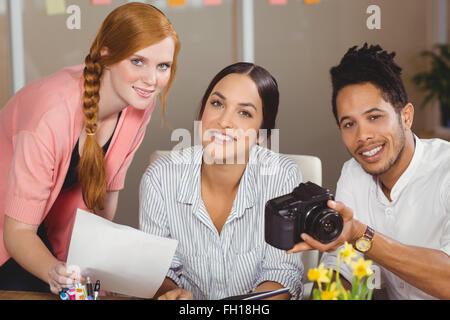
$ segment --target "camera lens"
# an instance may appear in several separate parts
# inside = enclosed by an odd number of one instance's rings
[[[323,243],[328,243],[333,241],[337,239],[341,233],[343,228],[343,220],[339,213],[329,208],[320,208],[316,207],[309,212],[305,231],[317,240]]]
[[[332,233],[335,229],[335,223],[329,219],[326,219],[323,223],[323,230],[327,233]]]

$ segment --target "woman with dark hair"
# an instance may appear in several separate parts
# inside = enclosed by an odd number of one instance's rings
[[[299,254],[292,256],[265,243],[264,236],[264,207],[268,200],[291,192],[301,181],[300,170],[294,162],[259,145],[274,127],[278,109],[279,97],[277,82],[264,68],[250,63],[238,63],[227,67],[217,74],[208,87],[203,97],[199,117],[201,124],[202,144],[163,156],[151,164],[142,178],[140,190],[140,228],[145,232],[178,240],[179,244],[170,269],[164,282],[156,295],[160,299],[220,299],[229,296],[286,288],[290,291],[275,298],[296,299],[301,296],[302,289],[301,278],[303,268]],[[268,134],[259,134],[264,130],[269,130]]]
[[[0,161],[0,239],[0,290],[51,291],[57,294],[61,288],[69,286],[81,280],[81,276],[70,272],[65,264],[77,208],[88,210],[111,221],[115,216],[119,192],[124,186],[125,175],[136,151],[142,141],[158,96],[164,111],[166,97],[175,76],[176,61],[180,45],[177,35],[170,22],[161,11],[151,5],[140,3],[131,3],[116,8],[105,20],[92,45],[83,65],[66,68],[26,86],[12,98],[0,113],[0,147],[2,154]]]

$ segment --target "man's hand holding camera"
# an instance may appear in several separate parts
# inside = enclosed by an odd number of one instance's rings
[[[367,227],[359,221],[353,218],[353,211],[343,203],[334,201],[334,196],[327,190],[311,182],[302,183],[289,194],[270,200],[266,205],[265,213],[266,241],[273,246],[291,253],[299,252],[316,249],[329,252],[337,249],[346,242],[353,243],[364,234]]]
[[[323,243],[315,239],[310,235],[306,233],[302,233],[301,236],[304,242],[298,243],[286,253],[293,253],[311,250],[318,250],[324,252],[331,252],[336,250],[346,242],[354,244],[355,241],[363,235],[367,226],[353,218],[353,210],[341,202],[330,200],[328,200],[327,204],[329,208],[333,209],[339,213],[344,221],[344,225],[341,233],[337,239],[329,243]]]

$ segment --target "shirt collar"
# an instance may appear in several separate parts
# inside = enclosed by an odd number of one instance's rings
[[[177,191],[177,202],[188,204],[193,204],[201,198],[201,169],[204,149],[202,145],[192,147],[183,151],[190,150],[192,153],[189,158],[191,162],[186,165],[182,174],[181,183]],[[236,212],[239,217],[245,211],[240,208],[236,208],[236,205],[241,206],[245,209],[253,207],[256,201],[256,179],[258,162],[253,161],[261,148],[256,145],[251,149],[248,163],[241,179],[236,197],[233,205],[232,212]],[[192,186],[189,188],[185,188],[182,186]]]
[[[193,204],[195,199],[201,195],[200,177],[203,154],[204,149],[202,145],[196,145],[195,147],[183,149],[184,156],[183,158],[187,160],[183,166],[184,170],[183,171],[180,185],[178,186],[177,195],[177,201],[181,203],[189,204]],[[187,188],[183,186],[191,186]]]

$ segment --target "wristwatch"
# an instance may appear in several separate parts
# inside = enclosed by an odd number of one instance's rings
[[[368,252],[371,248],[374,235],[375,232],[371,227],[367,226],[367,228],[363,236],[356,240],[355,244],[356,250],[360,251],[358,252],[364,253]]]

